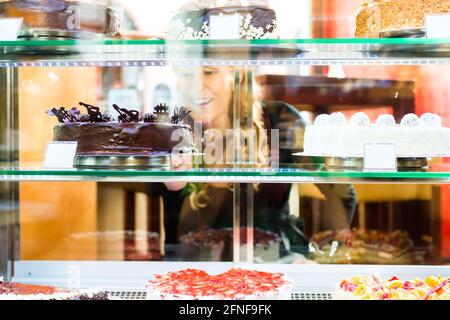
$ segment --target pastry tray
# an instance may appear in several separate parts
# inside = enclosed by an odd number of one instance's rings
[[[380,38],[423,38],[427,36],[426,28],[411,28],[409,29],[392,30],[383,32],[382,31],[379,35]]]
[[[223,272],[233,267],[241,267],[270,272],[281,272],[294,282],[291,299],[295,300],[302,299],[308,300],[313,299],[323,300],[330,299],[336,284],[344,278],[353,275],[375,275],[382,278],[389,278],[393,276],[406,279],[418,277],[422,278],[431,275],[441,275],[445,277],[450,277],[450,270],[448,266],[423,266],[419,265],[399,266],[393,265],[389,266],[383,265],[327,265],[307,264],[303,265],[295,264],[237,264],[222,262],[141,262],[87,261],[17,261],[14,263],[15,271],[13,281],[32,284],[44,284],[62,287],[67,286],[67,270],[77,270],[82,276],[81,282],[84,288],[102,288],[109,292],[113,298],[123,300],[138,300],[146,299],[145,285],[151,278],[153,274],[159,274],[188,268],[204,270],[210,273],[218,273]]]
[[[23,41],[51,41],[74,40],[92,40],[97,41],[119,39],[115,37],[111,37],[97,33],[85,31],[76,31],[56,30],[40,28],[27,29],[21,30],[18,37],[18,40]],[[18,46],[6,49],[6,54],[25,55],[51,55],[74,54],[80,53],[80,48],[76,46],[59,45],[51,46],[51,49],[45,46]]]
[[[330,171],[337,170],[361,170],[364,166],[364,159],[361,157],[353,157],[331,156],[324,156],[310,155],[303,153],[297,153],[293,156],[298,156],[318,158],[322,158],[326,170]],[[397,167],[399,171],[424,171],[428,170],[428,161],[429,157],[397,157]]]
[[[361,158],[362,160],[363,156],[361,155],[350,155],[352,154],[347,155],[325,154],[316,154],[301,152],[300,152],[292,154],[295,156],[312,157],[320,157],[325,158],[329,157],[340,158]],[[415,155],[398,155],[397,158],[408,158],[410,159],[425,158],[429,159],[434,158],[450,158],[450,154],[444,154],[426,155],[422,154],[422,155],[417,154]]]
[[[193,162],[195,157],[203,156],[203,153],[195,152],[191,153],[172,154],[168,153],[156,153],[149,155],[75,155],[74,166],[80,169],[129,169],[133,170],[146,169],[171,170],[174,156],[185,156],[192,157],[191,159]]]

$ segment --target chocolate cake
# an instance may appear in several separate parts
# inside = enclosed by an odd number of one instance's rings
[[[71,33],[75,36],[76,33],[84,33],[101,34],[112,37],[120,35],[120,17],[119,12],[110,7],[98,4],[79,1],[52,0],[46,1],[15,0],[0,2],[0,16],[12,18],[16,17],[24,19],[24,31],[28,30],[32,31],[29,36],[43,34],[48,35],[48,31],[52,31],[54,36],[58,32],[64,32],[63,37],[68,37]]]
[[[108,295],[105,291],[99,290],[88,289],[72,290],[48,286],[24,284],[20,283],[4,282],[0,278],[0,300],[108,300]]]
[[[89,114],[81,114],[79,110],[75,108],[68,111],[63,108],[50,110],[49,114],[56,116],[60,123],[54,129],[54,141],[78,141],[77,155],[102,156],[100,155],[117,156],[123,155],[144,156],[156,154],[169,154],[173,152],[189,153],[193,151],[193,144],[192,131],[190,127],[181,123],[184,117],[189,113],[184,108],[176,109],[174,115],[170,118],[167,105],[160,105],[155,108],[155,113],[145,115],[142,119],[137,111],[124,109],[114,105],[115,110],[119,113],[118,120],[114,119],[109,113],[100,113],[99,108],[83,103],[79,104],[87,108]]]
[[[180,238],[184,260],[191,261],[233,261],[233,229],[226,229],[212,230],[192,232]],[[254,258],[255,262],[273,262],[279,260],[280,240],[279,236],[271,232],[254,229]],[[247,236],[247,228],[241,228],[240,233],[240,237],[241,247],[240,245],[241,256],[246,254],[247,246],[246,242]]]
[[[255,5],[242,6],[239,1],[229,1],[228,5],[220,7],[212,7],[200,4],[197,8],[189,7],[174,17],[169,26],[167,37],[171,39],[187,40],[192,39],[210,39],[210,22],[212,16],[219,16],[240,15],[240,35],[242,39],[273,39],[279,37],[278,28],[275,11],[263,5],[257,5],[266,1],[253,1]]]

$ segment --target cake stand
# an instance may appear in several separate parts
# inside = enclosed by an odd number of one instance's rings
[[[40,41],[44,40],[49,41],[76,40],[93,40],[98,41],[111,39],[115,39],[117,38],[87,31],[72,31],[54,30],[35,28],[29,28],[31,29],[22,30],[18,36],[18,40],[23,41]],[[18,46],[10,48],[7,48],[5,53],[9,54],[24,55],[44,55],[67,54],[79,54],[80,48],[76,46],[61,45],[52,46],[50,49],[45,46],[35,45],[37,46]]]
[[[311,157],[315,159],[321,159],[321,162],[323,162],[325,170],[330,171],[340,171],[344,170],[351,171],[359,171],[363,170],[364,166],[364,157],[352,157],[324,155],[317,155],[307,154],[303,152],[301,153],[294,153],[293,156],[307,157]],[[397,157],[397,167],[398,171],[405,172],[422,172],[428,170],[428,157]]]
[[[170,154],[158,154],[154,155],[84,155],[75,155],[74,166],[81,169],[151,169],[170,170],[171,166],[171,158]]]
[[[380,32],[379,37],[382,38],[424,38],[426,35],[426,28],[411,28],[409,29],[392,30],[388,31]]]
[[[358,171],[364,168],[364,158],[344,157],[325,157],[325,168],[329,171],[338,171],[343,170]],[[428,158],[397,158],[397,165],[398,171],[405,172],[411,171],[413,172],[428,171]]]

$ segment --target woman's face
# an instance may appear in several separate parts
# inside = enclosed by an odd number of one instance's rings
[[[227,67],[206,67],[202,68],[185,68],[177,70],[179,75],[179,87],[183,105],[191,111],[191,116],[194,121],[213,125],[217,125],[216,121],[223,121],[224,117],[228,117],[229,108],[233,90],[234,77],[232,69]]]

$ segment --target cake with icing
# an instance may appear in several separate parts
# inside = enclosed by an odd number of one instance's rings
[[[439,276],[429,276],[424,279],[416,278],[412,280],[406,281],[393,277],[387,280],[382,280],[375,276],[363,276],[359,275],[343,279],[337,286],[334,293],[334,300],[450,300],[450,278],[446,278]]]
[[[193,1],[181,8],[179,13],[175,15],[169,25],[167,36],[170,39],[188,40],[193,39],[210,39],[211,17],[218,16],[239,16],[239,31],[241,39],[274,39],[279,37],[278,28],[275,11],[268,7],[268,1],[264,0],[253,0],[249,1],[244,5],[238,0],[231,0],[227,1]]]
[[[62,108],[49,110],[49,114],[57,117],[60,123],[54,127],[54,141],[62,142],[67,141],[78,141],[77,155],[88,155],[93,156],[106,155],[110,156],[123,155],[143,156],[162,153],[167,154],[176,152],[181,153],[188,153],[193,152],[193,140],[191,127],[182,123],[183,119],[189,112],[184,109],[176,109],[173,116],[169,115],[168,107],[164,105],[157,106],[153,114],[145,114],[142,118],[137,111],[113,106],[119,115],[117,119],[108,113],[101,113],[99,108],[88,104],[80,103],[89,113],[83,115],[76,107],[69,110]]]
[[[221,274],[213,275],[201,270],[187,269],[179,271],[170,272],[161,275],[157,274],[154,278],[147,283],[147,298],[154,300],[247,300],[286,300],[290,299],[292,283],[288,280],[284,274],[242,269],[235,268]]]
[[[192,232],[181,237],[180,239],[182,250],[183,260],[190,261],[233,261],[233,229],[223,229],[215,230],[214,229],[197,232]],[[280,256],[280,237],[274,233],[257,229],[254,229],[254,240],[253,249],[255,262],[274,262],[278,260]],[[245,256],[247,251],[247,228],[240,228],[240,248],[241,256]]]
[[[413,243],[406,232],[397,231],[391,232],[385,232],[374,230],[362,230],[354,228],[335,231],[326,231],[315,234],[311,239],[310,248],[311,259],[322,264],[366,264],[370,265],[374,264],[391,265],[407,265],[414,264],[415,260],[414,247]]]
[[[120,35],[120,15],[118,11],[110,7],[101,4],[89,3],[81,1],[74,1],[54,0],[44,1],[22,0],[0,1],[0,15],[9,18],[24,18],[24,30],[29,30],[31,38],[35,34],[40,34],[50,36],[49,32],[64,32],[67,38],[69,33],[77,34],[84,33],[101,34],[112,37]]]
[[[305,131],[304,150],[305,154],[313,156],[336,157],[353,157],[360,158],[364,157],[364,144],[395,144],[397,157],[414,158],[445,157],[450,155],[450,129],[442,126],[441,118],[437,114],[426,113],[419,118],[416,114],[406,114],[398,125],[392,115],[381,115],[375,123],[370,122],[369,117],[363,113],[355,113],[349,121],[342,113],[334,113],[330,115],[323,114],[317,117],[313,125],[307,126]]]
[[[104,291],[100,290],[88,289],[72,290],[54,287],[52,286],[34,285],[10,282],[4,282],[0,277],[0,300],[108,300],[108,294]]]
[[[450,13],[450,1],[434,0],[372,0],[362,5],[356,17],[356,37],[379,37],[381,32],[394,31],[407,29],[422,28],[425,26],[425,20],[427,15],[433,14]]]

